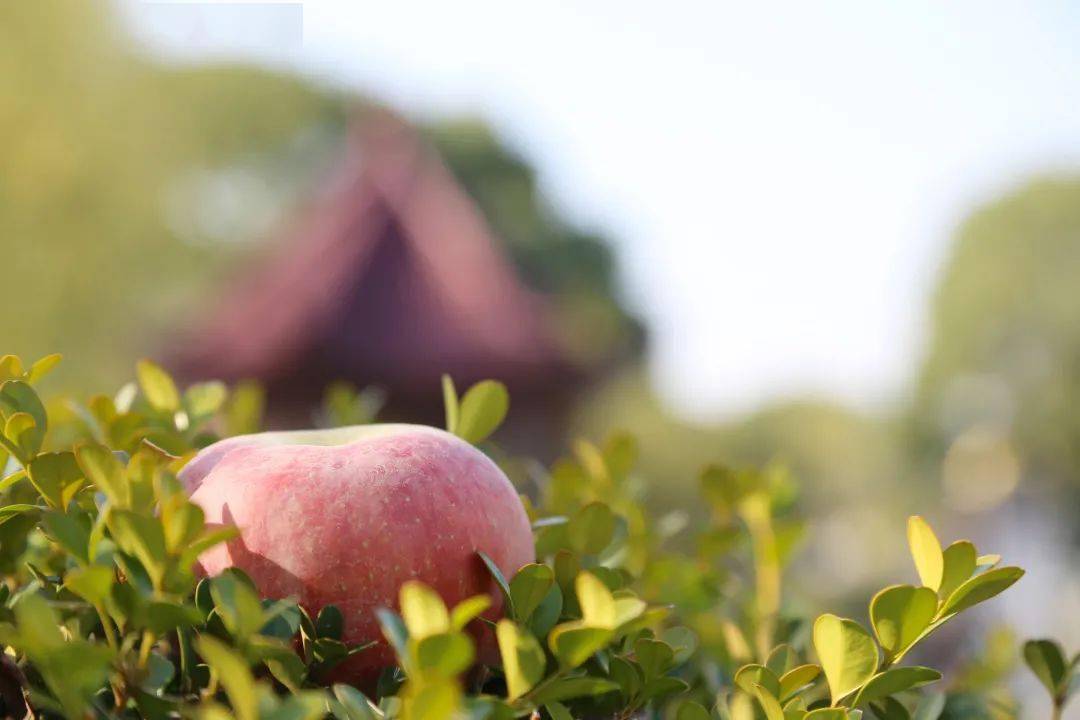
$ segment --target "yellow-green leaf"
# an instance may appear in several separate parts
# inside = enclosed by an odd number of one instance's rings
[[[33,363],[27,373],[27,380],[31,383],[36,383],[49,373],[62,359],[62,354],[55,353],[43,357]]]
[[[74,454],[86,478],[102,492],[115,506],[123,508],[130,504],[130,494],[123,467],[110,450],[104,446],[93,444],[75,446]]]
[[[548,643],[552,652],[559,660],[561,665],[567,669],[576,667],[584,662],[596,652],[605,646],[613,635],[613,631],[606,628],[587,626],[578,621],[572,621],[556,626],[549,635]]]
[[[401,587],[400,596],[401,614],[411,638],[418,640],[428,636],[447,632],[450,628],[450,619],[448,611],[440,596],[432,589],[419,581],[408,581]]]
[[[543,677],[545,668],[545,656],[543,650],[533,635],[509,620],[503,618],[497,625],[496,634],[507,684],[507,700],[513,701],[525,694]]]
[[[870,603],[869,611],[873,628],[879,642],[889,658],[895,658],[903,654],[920,636],[933,620],[938,606],[938,598],[934,591],[927,587],[918,587],[911,585],[896,585],[884,589],[875,595]]]
[[[941,583],[937,594],[942,598],[946,598],[962,584],[970,578],[976,569],[977,559],[977,552],[975,547],[969,540],[958,540],[943,551],[943,567]]]
[[[866,683],[876,672],[878,661],[878,650],[874,641],[864,628],[855,621],[826,613],[817,619],[813,628],[813,643],[830,689],[831,705],[836,705],[840,700]]]
[[[784,712],[779,702],[775,696],[770,690],[759,684],[755,684],[752,689],[753,693],[761,706],[767,720],[784,720]]]
[[[877,701],[893,694],[925,685],[938,680],[942,677],[940,672],[930,668],[914,666],[894,667],[877,674],[866,683],[859,692],[853,702],[851,707],[857,707],[868,703]]]
[[[1026,664],[1054,698],[1058,697],[1065,689],[1070,667],[1060,646],[1052,640],[1042,639],[1025,642],[1023,649],[1023,655]]]
[[[109,596],[115,578],[114,569],[99,565],[93,565],[86,567],[73,569],[67,572],[64,578],[64,586],[72,592],[94,605],[102,605]]]
[[[475,655],[475,649],[471,640],[466,634],[459,632],[447,632],[426,636],[419,640],[410,637],[410,642],[413,646],[417,669],[424,676],[454,677],[468,668],[473,662]]]
[[[445,414],[446,430],[453,434],[457,434],[457,429],[459,422],[459,402],[455,386],[452,379],[447,373],[442,376],[442,386]]]
[[[507,414],[509,407],[509,395],[506,388],[502,383],[492,380],[484,380],[472,386],[461,399],[455,434],[468,442],[475,444],[481,442],[497,429]]]
[[[554,572],[550,566],[532,563],[523,566],[514,576],[510,582],[509,587],[513,602],[513,611],[517,621],[526,623],[544,598],[554,582]]]
[[[919,516],[910,516],[908,523],[908,541],[911,554],[921,581],[923,585],[937,591],[941,584],[943,572],[943,555],[940,543],[930,526]]]
[[[791,669],[780,677],[780,688],[779,697],[781,701],[786,701],[795,693],[815,680],[821,672],[820,666],[813,664],[804,664]]]
[[[1025,571],[1017,567],[1007,566],[986,571],[969,579],[950,595],[943,605],[940,614],[942,618],[955,614],[993,597],[1008,588],[1022,577]]]
[[[612,629],[616,628],[617,620],[615,599],[606,586],[594,574],[587,572],[580,572],[577,577],[575,585],[578,601],[582,611],[584,625]]]
[[[180,396],[175,384],[170,375],[158,365],[149,360],[145,359],[137,363],[136,372],[139,385],[148,402],[157,410],[165,412],[176,412],[180,406]]]
[[[765,688],[772,695],[777,697],[780,693],[780,681],[776,674],[765,666],[758,664],[750,664],[742,666],[735,674],[734,679],[735,685],[752,696],[755,692],[755,687],[760,686]]]
[[[452,610],[450,614],[450,625],[453,630],[462,630],[470,622],[490,607],[491,603],[491,598],[487,595],[478,595],[466,599],[456,605]]]
[[[202,634],[195,641],[199,653],[216,674],[227,695],[238,720],[258,720],[258,703],[255,683],[247,664],[225,644],[209,635]]]

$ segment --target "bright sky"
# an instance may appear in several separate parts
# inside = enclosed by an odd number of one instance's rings
[[[559,208],[581,223],[603,229],[619,242],[628,299],[644,314],[652,330],[651,372],[663,396],[684,414],[713,418],[794,393],[825,393],[873,408],[903,392],[919,360],[926,305],[952,229],[971,207],[1041,171],[1080,167],[1080,4],[1062,2],[766,2],[582,0],[523,3],[488,0],[307,1],[293,4],[154,4],[128,0],[136,28],[159,47],[189,56],[237,55],[304,72],[385,99],[416,117],[462,113],[480,114],[539,168],[545,189]]]

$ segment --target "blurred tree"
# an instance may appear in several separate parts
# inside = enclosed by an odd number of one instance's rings
[[[1080,179],[1051,179],[1033,183],[977,211],[960,227],[955,245],[933,299],[929,347],[918,384],[910,425],[915,443],[914,455],[936,463],[946,457],[945,491],[987,493],[987,473],[1018,475],[1037,480],[1042,487],[1069,484],[1080,489]],[[996,477],[994,491],[1001,495],[1015,485],[1016,477]]]
[[[312,137],[343,118],[341,101],[298,80],[261,70],[216,66],[165,67],[136,53],[120,30],[112,7],[101,2],[58,0],[42,3],[6,3],[0,6],[0,95],[8,99],[0,107],[0,248],[15,261],[2,269],[8,301],[0,305],[0,321],[8,330],[3,350],[31,357],[54,351],[78,354],[81,362],[64,364],[57,377],[66,388],[117,382],[126,375],[131,356],[152,345],[146,336],[160,333],[179,317],[233,255],[237,245],[217,242],[221,229],[235,228],[247,215],[249,230],[259,229],[252,216],[273,207],[315,162]],[[260,202],[233,202],[213,184],[220,174],[251,171],[247,186]]]
[[[565,344],[585,362],[636,354],[642,349],[644,334],[640,323],[629,313],[619,296],[614,252],[605,238],[586,232],[565,223],[544,200],[537,186],[535,171],[528,163],[499,141],[486,125],[476,120],[462,119],[430,125],[426,134],[460,182],[476,201],[498,237],[502,238],[526,282],[535,289],[556,297],[557,319]]]
[[[14,264],[2,269],[8,296],[20,300],[0,304],[0,322],[10,330],[2,350],[32,357],[56,351],[79,355],[78,363],[64,363],[55,379],[66,389],[113,384],[124,378],[132,356],[153,351],[166,332],[183,324],[200,307],[199,297],[222,282],[233,266],[248,259],[249,242],[265,238],[312,188],[342,143],[349,113],[368,104],[297,77],[243,65],[157,63],[138,50],[122,30],[113,6],[102,0],[57,0],[45,3],[5,3],[0,8],[0,94],[17,100],[0,106],[0,250],[13,249]],[[640,345],[641,332],[616,299],[613,256],[607,244],[562,223],[540,198],[531,168],[500,145],[481,123],[464,122],[435,125],[428,135],[503,238],[530,286],[556,295],[557,323],[569,348],[583,359],[602,362]]]

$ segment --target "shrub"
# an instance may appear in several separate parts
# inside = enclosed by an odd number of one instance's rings
[[[783,572],[802,534],[794,483],[783,469],[704,468],[698,482],[707,520],[693,529],[679,512],[652,518],[644,504],[645,485],[633,472],[637,448],[631,435],[615,434],[600,446],[583,440],[549,470],[530,472],[523,500],[534,527],[537,559],[507,578],[486,557],[494,588],[504,596],[504,617],[492,625],[500,657],[479,663],[469,627],[491,602],[482,594],[451,607],[420,581],[402,586],[397,610],[384,607],[377,616],[399,662],[371,689],[324,682],[328,669],[366,647],[342,644],[342,614],[330,605],[313,617],[289,598],[264,598],[239,570],[200,580],[192,568],[201,552],[236,535],[236,528],[209,528],[175,477],[197,449],[231,432],[257,429],[263,400],[257,387],[202,383],[180,392],[165,371],[147,360],[137,365],[137,380],[112,397],[43,402],[34,386],[60,358],[52,355],[26,367],[16,356],[0,357],[0,641],[8,648],[0,667],[0,691],[7,714],[68,717],[337,718],[344,720],[546,717],[552,719],[651,715],[686,720],[765,720],[877,718],[933,720],[947,711],[944,693],[921,694],[919,688],[941,680],[937,669],[901,664],[915,645],[950,619],[1010,587],[1023,573],[961,539],[943,549],[928,524],[911,517],[907,536],[920,584],[885,587],[869,602],[870,631],[856,621],[825,613],[811,623],[788,614],[783,598]],[[450,380],[444,382],[448,430],[479,444],[498,426],[509,405],[503,386],[488,380],[460,398]],[[1044,645],[1035,644],[1025,654],[1061,706],[1066,696],[1064,671]],[[339,386],[329,396],[323,418],[368,419],[369,397]]]

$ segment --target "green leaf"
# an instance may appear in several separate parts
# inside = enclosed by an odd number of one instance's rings
[[[172,662],[157,652],[151,652],[147,659],[147,673],[141,684],[143,690],[153,693],[163,690],[169,683],[175,675],[175,668]]]
[[[910,516],[907,531],[910,551],[921,581],[923,585],[937,591],[942,581],[944,560],[940,543],[930,526],[919,516]]]
[[[642,672],[646,682],[664,674],[674,665],[674,649],[664,642],[648,638],[639,638],[634,644],[634,657]]]
[[[611,542],[616,526],[616,519],[610,508],[606,504],[599,502],[594,502],[586,505],[576,512],[569,522],[567,528],[567,535],[572,546],[579,552],[593,554],[599,553]]]
[[[568,677],[547,684],[541,689],[532,694],[531,699],[537,705],[547,705],[551,703],[576,698],[591,697],[618,690],[620,686],[609,680],[592,677]]]
[[[496,635],[505,673],[507,688],[507,700],[512,702],[529,691],[543,678],[546,665],[546,659],[542,648],[533,635],[508,619],[499,620],[496,630]]]
[[[192,627],[198,625],[202,620],[201,615],[196,608],[181,603],[165,600],[151,600],[146,605],[146,627],[160,636],[181,627]]]
[[[54,353],[43,357],[34,362],[27,372],[27,380],[32,384],[37,383],[47,375],[62,359],[62,355],[58,353]]]
[[[767,720],[784,720],[784,712],[778,700],[770,690],[759,684],[752,685],[752,695],[756,697],[762,709]]]
[[[31,482],[49,506],[63,510],[86,482],[72,452],[61,452],[59,453],[44,453],[37,456],[29,463],[28,472]]]
[[[959,540],[950,545],[943,553],[943,567],[942,578],[938,593],[941,598],[946,598],[964,582],[970,578],[976,569],[977,559],[977,552],[975,546],[968,540]]]
[[[312,690],[298,691],[284,698],[276,708],[269,712],[265,712],[262,716],[265,720],[319,720],[325,716],[327,702],[323,692]]]
[[[146,398],[152,407],[159,411],[173,413],[180,408],[180,397],[175,384],[167,372],[152,361],[145,359],[139,361],[136,366],[136,373],[139,385]]]
[[[65,640],[58,625],[56,614],[46,600],[36,593],[31,592],[20,596],[12,608],[16,625],[15,637],[9,637],[4,640],[16,645],[24,652],[62,707],[65,716],[79,718],[84,717],[88,703],[107,678],[113,652],[103,645],[95,645],[79,638]],[[36,702],[39,698],[36,694],[30,698]]]
[[[575,589],[585,625],[595,627],[614,629],[617,624],[616,606],[614,597],[604,584],[594,575],[588,572],[580,572],[575,582]]]
[[[446,423],[446,430],[452,434],[458,434],[457,430],[459,422],[459,402],[457,394],[452,378],[447,374],[442,374],[442,386]]]
[[[205,527],[205,516],[203,510],[198,506],[188,501],[184,495],[180,493],[169,498],[161,504],[161,516],[168,552],[180,555],[198,537]]]
[[[394,612],[385,608],[376,608],[376,615],[384,635],[399,657],[405,656],[407,652],[408,632],[402,619]]]
[[[755,688],[759,686],[764,687],[771,695],[779,697],[781,691],[780,680],[773,671],[760,664],[749,664],[742,667],[737,671],[734,677],[735,685],[752,696],[756,693]]]
[[[857,707],[867,703],[877,701],[894,694],[918,687],[941,679],[941,672],[930,668],[913,666],[894,667],[877,674],[866,683],[855,697],[852,707]]]
[[[452,629],[458,631],[462,630],[473,620],[489,608],[491,604],[491,598],[487,595],[478,595],[466,599],[456,605],[452,610],[450,614],[450,625]]]
[[[680,665],[688,660],[698,647],[698,638],[689,628],[681,626],[674,626],[663,629],[660,635],[660,639],[672,648],[675,654],[674,659],[674,665]]]
[[[610,657],[608,672],[610,678],[619,685],[623,696],[627,700],[634,698],[641,688],[644,681],[641,669],[634,663],[618,655]]]
[[[1065,655],[1060,645],[1050,639],[1040,639],[1027,641],[1023,647],[1023,655],[1025,662],[1030,669],[1055,699],[1062,697],[1070,676],[1070,667],[1066,660]]]
[[[301,611],[294,601],[290,600],[273,601],[264,599],[262,603],[264,610],[264,624],[259,631],[260,635],[276,638],[283,641],[290,641],[299,633],[301,622]]]
[[[335,605],[326,605],[319,611],[315,621],[315,629],[317,638],[328,638],[339,640],[342,638],[344,619],[340,610]]]
[[[499,567],[488,555],[481,551],[477,551],[477,554],[481,559],[491,575],[502,595],[505,602],[504,613],[512,617],[516,616],[513,599],[509,585]]]
[[[543,600],[554,583],[554,572],[552,568],[546,565],[536,564],[527,564],[520,569],[511,580],[509,588],[512,599],[515,619],[519,622],[526,623]]]
[[[910,714],[904,705],[892,697],[887,697],[880,701],[869,704],[874,716],[880,720],[910,720]]]
[[[637,624],[635,621],[642,617],[647,608],[647,604],[638,597],[630,595],[621,595],[615,598],[615,620],[614,627],[621,630],[621,632],[630,632],[630,628],[634,628]]]
[[[0,491],[6,490],[14,485],[21,480],[27,477],[25,470],[17,470],[9,475],[0,479]],[[3,467],[4,463],[6,460],[5,450],[0,447],[0,467]]]
[[[764,664],[778,676],[782,675],[799,664],[797,654],[791,646],[785,643],[781,643],[775,647],[769,654]]]
[[[43,515],[42,522],[49,535],[75,559],[82,565],[89,564],[90,521],[85,515],[67,514],[57,511],[51,511]]]
[[[555,627],[549,635],[548,642],[551,651],[559,660],[561,665],[567,669],[579,666],[595,653],[606,645],[613,635],[613,630],[605,628],[587,626],[579,622],[569,622]]]
[[[494,432],[503,421],[509,408],[509,395],[506,388],[502,383],[492,380],[484,380],[472,386],[465,394],[460,404],[459,416],[455,428],[455,434],[468,442],[475,444],[481,442]]]
[[[418,640],[428,636],[447,632],[450,628],[450,618],[446,607],[439,595],[429,587],[418,581],[408,581],[401,587],[400,594],[401,615],[411,638]]]
[[[953,615],[991,598],[1002,592],[1020,579],[1024,574],[1024,569],[1008,566],[987,571],[969,579],[953,592],[945,602],[940,612],[940,617],[947,617]]]
[[[11,354],[0,356],[0,384],[11,379],[21,378],[24,374],[24,370],[22,362],[18,356]]]
[[[467,635],[459,632],[447,632],[439,634],[428,635],[419,640],[412,640],[415,644],[415,657],[420,674],[433,674],[445,677],[453,677],[464,671],[473,663],[475,652],[473,644]]]
[[[238,720],[258,720],[258,702],[255,683],[247,664],[225,644],[213,637],[205,634],[199,636],[195,641],[198,652],[217,675],[227,695]]]
[[[676,713],[675,720],[711,720],[711,716],[706,708],[700,704],[692,701],[686,701],[681,704]],[[781,712],[779,720],[783,720],[783,716]]]
[[[187,413],[193,422],[201,422],[217,414],[224,404],[228,395],[228,391],[223,383],[216,381],[210,381],[190,386],[184,393],[184,405]]]
[[[815,621],[813,629],[813,642],[830,689],[832,705],[837,704],[839,700],[863,685],[875,674],[878,662],[878,650],[873,640],[863,627],[853,620],[841,618],[830,614],[824,614]]]
[[[264,624],[264,613],[260,599],[256,591],[243,579],[232,573],[223,573],[211,580],[210,591],[216,610],[228,632],[238,641],[243,641],[258,632]]]
[[[538,607],[533,613],[527,625],[529,630],[537,637],[545,638],[558,621],[563,609],[563,599],[562,592],[558,584],[553,584]]]
[[[415,695],[406,699],[403,716],[411,720],[449,720],[455,716],[460,707],[462,699],[462,692],[456,683],[448,680],[425,683]]]
[[[912,720],[938,720],[944,710],[947,698],[944,692],[925,694],[921,699],[917,707]]]
[[[334,696],[345,712],[344,717],[335,713],[339,720],[379,720],[380,716],[378,710],[364,694],[355,688],[344,684],[333,684],[332,691]]]
[[[780,677],[780,691],[778,696],[781,701],[786,701],[794,694],[815,680],[821,674],[821,667],[815,664],[805,664],[791,669]]]
[[[257,433],[261,427],[265,403],[265,392],[259,383],[252,381],[243,381],[233,386],[225,412],[225,418],[226,435],[230,436]]]
[[[99,606],[103,604],[108,597],[115,579],[115,571],[111,568],[98,565],[72,569],[67,572],[64,579],[64,586],[72,592],[86,600],[93,605]]]
[[[130,501],[130,495],[123,467],[112,452],[104,446],[93,444],[76,445],[74,452],[77,461],[85,477],[105,495],[117,507],[127,507]]]
[[[181,556],[180,564],[185,567],[189,566],[204,552],[210,548],[233,539],[239,537],[239,529],[234,526],[223,526],[205,532],[190,544],[184,551]]]
[[[879,642],[889,658],[901,657],[913,643],[918,640],[933,620],[937,610],[938,600],[936,593],[928,587],[918,587],[911,585],[896,585],[884,589],[875,595],[871,601],[869,609],[872,625]]]
[[[652,680],[646,683],[641,692],[639,699],[643,702],[657,701],[661,698],[674,694],[684,692],[689,689],[689,685],[681,679],[670,676],[663,676]]]
[[[43,434],[38,431],[33,418],[30,414],[23,412],[16,412],[8,417],[3,429],[3,434],[7,441],[6,445],[7,449],[24,463],[35,455],[40,448]]]
[[[41,445],[48,427],[47,413],[38,395],[30,385],[20,380],[12,380],[0,384],[0,409],[5,410],[8,414],[25,413],[32,417],[34,425],[34,436],[32,440],[35,450]]]
[[[809,712],[804,716],[804,720],[849,720],[849,716],[848,711],[842,708],[819,708]]]
[[[35,516],[45,509],[43,506],[21,503],[0,507],[0,524],[13,517],[19,515],[26,515]]]
[[[158,519],[130,511],[117,509],[110,513],[108,523],[113,538],[121,549],[137,558],[151,575],[159,581],[163,575],[166,550],[163,529]]]
[[[573,716],[567,708],[562,704],[558,702],[551,702],[544,706],[547,710],[552,720],[574,720]]]
[[[339,720],[378,720],[381,716],[378,710],[362,692],[351,686],[343,684],[334,684],[331,691],[343,712],[334,712],[335,717]]]

